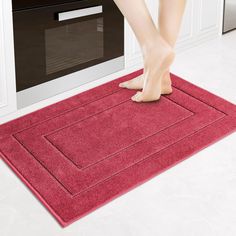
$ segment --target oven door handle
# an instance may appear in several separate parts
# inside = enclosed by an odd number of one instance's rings
[[[58,21],[63,21],[76,18],[87,16],[95,14],[102,13],[103,9],[102,10],[102,5],[98,6],[92,7],[81,9],[75,10],[64,12],[58,13]]]

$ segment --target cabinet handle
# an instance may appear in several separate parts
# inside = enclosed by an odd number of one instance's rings
[[[103,9],[102,10],[102,5],[98,6],[92,7],[81,9],[75,10],[64,12],[58,13],[58,21],[63,21],[67,20],[81,17],[95,14],[102,13]]]

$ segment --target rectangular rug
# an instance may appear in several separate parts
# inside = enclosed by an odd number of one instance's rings
[[[213,143],[232,133],[236,130],[236,105],[171,73],[173,89],[172,94],[161,96],[159,101],[148,103],[135,103],[130,98],[136,91],[118,87],[119,83],[135,77],[143,73],[143,68],[91,89],[8,122],[0,126],[0,154],[2,158],[52,214],[64,228],[68,225],[110,201],[180,162]]]

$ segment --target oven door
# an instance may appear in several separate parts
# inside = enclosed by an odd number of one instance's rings
[[[39,7],[28,9],[13,10],[14,34],[16,73],[16,78],[17,92],[46,82],[70,73],[110,60],[124,55],[124,18],[112,0],[87,0],[49,6]]]

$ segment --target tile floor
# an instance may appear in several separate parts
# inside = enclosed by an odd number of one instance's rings
[[[236,132],[203,150],[181,163],[154,178],[148,182],[95,211],[66,228],[62,229],[50,214],[4,163],[0,159],[0,236],[6,236],[61,236],[66,235],[95,236],[171,236],[175,235],[188,236],[236,236],[236,206],[235,202],[236,196]],[[236,104],[236,30],[221,37],[217,40],[213,40],[177,55],[171,71],[176,74]]]

